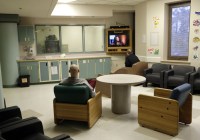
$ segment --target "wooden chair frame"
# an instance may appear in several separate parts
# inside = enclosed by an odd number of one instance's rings
[[[186,101],[181,108],[179,105],[178,101],[169,98],[171,94],[172,90],[168,89],[156,88],[154,91],[154,96],[142,95],[142,94],[138,96],[138,123],[142,126],[150,128],[154,130],[159,131],[165,133],[169,135],[173,135],[174,136],[178,134],[179,126],[179,122],[186,124],[190,124],[192,121],[192,94],[189,94],[189,95]]]
[[[102,93],[98,92],[95,97],[89,99],[87,103],[88,104],[75,104],[61,103],[57,103],[55,98],[53,102],[54,114],[54,120],[55,124],[59,124],[62,120],[72,120],[88,122],[88,127],[91,128],[101,116],[102,114],[102,99],[101,94]]]

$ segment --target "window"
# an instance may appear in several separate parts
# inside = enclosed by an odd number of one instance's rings
[[[59,39],[60,41],[59,30],[59,26],[50,26],[42,25],[40,26],[36,26],[36,42],[37,54],[54,53],[59,53],[60,51],[60,43]]]
[[[79,53],[86,52],[84,53],[91,52],[103,52],[105,47],[104,46],[104,32],[105,26],[101,25],[90,26],[82,25],[72,26],[74,25],[37,25],[35,26],[36,32],[36,38],[37,54],[43,54],[70,53]]]
[[[75,52],[83,52],[83,46],[82,48],[83,41],[82,30],[82,26],[61,26],[61,30],[62,46],[62,53],[66,53],[70,52],[68,53]]]
[[[180,4],[175,4],[169,5],[169,14],[170,18],[169,23],[169,41],[168,58],[170,60],[186,60],[188,59],[189,49],[189,38],[190,20],[190,3],[178,3]]]
[[[85,26],[84,28],[85,44],[85,51],[87,52],[104,51],[104,26]]]

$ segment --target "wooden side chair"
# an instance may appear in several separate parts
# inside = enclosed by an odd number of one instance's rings
[[[54,115],[54,120],[55,124],[58,124],[62,122],[62,120],[68,120],[83,121],[88,123],[88,127],[91,128],[97,121],[101,116],[102,114],[102,100],[101,93],[97,92],[95,97],[91,98],[90,95],[90,89],[85,85],[68,86],[62,85],[57,85],[54,87],[54,91],[55,97],[53,101]]]
[[[153,129],[154,130],[162,132],[173,136],[178,134],[179,128],[179,123],[190,124],[192,121],[192,95],[190,92],[191,88],[190,84],[184,83],[186,84],[181,85],[177,87],[173,90],[160,88],[156,88],[154,91],[154,96],[142,95],[141,93],[138,97],[138,122],[141,126]]]

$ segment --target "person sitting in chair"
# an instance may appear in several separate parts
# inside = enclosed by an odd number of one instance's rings
[[[74,64],[70,66],[69,72],[71,76],[71,77],[66,78],[62,80],[59,84],[62,85],[78,85],[83,84],[87,85],[90,89],[91,93],[90,91],[91,97],[94,97],[95,95],[94,89],[93,89],[86,79],[80,78],[78,78],[79,73],[79,69],[77,65]]]
[[[138,57],[134,54],[133,53],[130,49],[129,49],[126,54],[125,63],[125,67],[132,67],[132,65],[140,61]]]

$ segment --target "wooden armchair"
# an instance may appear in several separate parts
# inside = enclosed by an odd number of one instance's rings
[[[192,121],[192,94],[190,93],[185,93],[188,92],[188,89],[184,90],[181,90],[184,92],[183,95],[185,97],[181,97],[177,100],[170,98],[171,96],[172,98],[172,93],[173,91],[169,89],[157,88],[154,91],[154,96],[142,95],[142,94],[138,96],[138,123],[142,126],[150,128],[154,130],[162,132],[173,136],[178,134],[179,126],[179,122],[186,124],[190,124]],[[177,91],[174,95],[178,95]],[[185,83],[184,86],[186,85]]]
[[[88,127],[91,128],[101,116],[102,112],[102,102],[101,93],[99,92],[97,92],[95,97],[92,98],[88,96],[88,90],[91,90],[86,86],[77,86],[73,87],[76,89],[69,88],[69,86],[56,85],[54,88],[55,97],[53,102],[54,114],[54,121],[57,125],[58,124],[64,120],[68,120],[83,121],[88,123]]]

